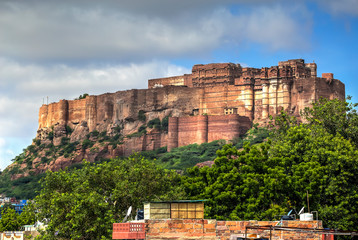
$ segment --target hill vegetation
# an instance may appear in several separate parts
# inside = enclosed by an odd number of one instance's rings
[[[77,142],[71,143],[65,139],[62,144],[58,146],[41,144],[35,138],[33,144],[22,151],[24,152],[12,160],[18,164],[16,167],[12,167],[5,170],[0,174],[0,193],[20,199],[32,199],[37,195],[41,188],[39,181],[47,174],[45,173],[35,174],[35,171],[30,171],[30,175],[13,180],[12,177],[27,170],[31,170],[33,164],[27,164],[26,169],[19,169],[19,164],[32,162],[37,156],[45,153],[46,162],[50,163],[55,159],[62,155],[66,156],[73,153],[78,148],[92,149],[99,144],[106,142],[110,144],[116,145],[120,140],[117,135],[110,137],[103,133],[93,132],[80,144]],[[183,172],[188,168],[195,166],[198,163],[215,160],[216,155],[216,151],[224,145],[226,141],[219,141],[221,140],[208,143],[198,144],[193,144],[174,149],[168,153],[166,147],[160,148],[154,151],[145,151],[140,154],[149,160],[154,160],[157,165],[167,169],[177,170]],[[267,128],[260,128],[255,125],[246,135],[232,141],[237,148],[242,148],[244,141],[249,141],[253,143],[261,142],[268,137],[268,132]],[[68,169],[77,169],[82,167],[82,162],[69,166]],[[109,159],[99,159],[97,162],[109,161]],[[163,124],[159,125],[152,122],[153,126],[162,127]],[[123,156],[121,159],[125,159]]]

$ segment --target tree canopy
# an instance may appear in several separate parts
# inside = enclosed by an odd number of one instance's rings
[[[43,181],[41,193],[35,199],[39,220],[47,221],[48,225],[46,232],[42,235],[43,239],[48,239],[57,235],[58,238],[71,239],[93,239],[110,238],[112,230],[112,223],[121,221],[125,215],[127,210],[131,205],[134,209],[141,208],[144,201],[166,199],[181,198],[182,191],[178,188],[179,176],[174,172],[170,172],[156,166],[154,162],[149,161],[139,156],[135,155],[126,159],[114,159],[108,162],[97,164],[92,164],[85,162],[83,168],[70,171],[49,172]]]
[[[29,205],[25,206],[21,215],[17,214],[15,210],[12,205],[8,206],[5,205],[1,211],[0,226],[0,232],[7,231],[19,231],[23,225],[27,225],[34,224],[35,222],[35,213],[33,207],[34,206],[30,203]]]
[[[196,167],[188,170],[188,175],[184,177],[182,181],[186,192],[193,199],[208,199],[206,210],[206,216],[210,218],[237,220],[255,219],[260,220],[269,220],[286,213],[293,208],[301,208],[304,204],[307,212],[307,191],[310,199],[310,210],[317,210],[326,227],[345,229],[354,229],[358,218],[358,180],[355,176],[358,169],[358,153],[354,139],[354,134],[356,114],[354,109],[347,108],[349,117],[339,117],[340,114],[347,115],[345,111],[330,106],[334,104],[347,105],[343,102],[322,100],[314,106],[313,110],[307,111],[312,116],[321,116],[321,120],[315,122],[313,117],[306,123],[300,124],[284,112],[275,119],[275,128],[269,140],[263,143],[254,145],[246,144],[240,151],[231,145],[225,145],[222,149],[217,151],[217,157],[213,166],[200,169]],[[341,124],[342,121],[349,121],[352,119],[350,124]],[[331,124],[325,124],[327,120],[331,120]]]
[[[339,134],[346,139],[351,140],[358,147],[358,114],[356,108],[358,105],[357,103],[350,103],[351,99],[352,97],[348,96],[346,101],[342,101],[337,99],[329,100],[325,98],[320,98],[319,101],[313,103],[311,108],[305,108],[302,114],[303,118],[307,121],[309,125],[319,125],[326,129],[330,133],[334,135]]]

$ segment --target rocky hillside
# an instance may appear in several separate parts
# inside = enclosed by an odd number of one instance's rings
[[[134,145],[138,143],[154,144],[147,140],[147,139],[154,135],[167,136],[168,122],[169,115],[165,116],[160,119],[159,117],[153,118],[153,114],[139,111],[136,119],[132,119],[116,124],[110,124],[101,131],[95,130],[90,132],[86,122],[84,120],[73,129],[70,126],[62,124],[57,124],[47,129],[40,129],[32,144],[25,149],[23,153],[16,157],[12,165],[6,170],[12,173],[11,178],[13,180],[23,177],[40,174],[46,172],[46,170],[57,171],[81,162],[85,159],[91,162],[127,155],[125,149],[126,145]],[[133,131],[123,131],[129,124]],[[153,119],[147,120],[148,116]]]
[[[3,171],[0,175],[0,193],[20,199],[33,199],[41,188],[39,181],[47,174],[42,172],[46,169],[56,170],[60,169],[56,164],[57,161],[62,161],[62,167],[69,166],[68,169],[81,168],[83,165],[81,161],[74,161],[74,159],[80,159],[79,155],[92,157],[88,160],[97,162],[104,161],[111,161],[102,157],[111,155],[103,149],[107,148],[116,149],[121,145],[121,133],[117,134],[113,137],[95,131],[90,133],[82,143],[77,142],[73,143],[69,142],[69,137],[64,138],[63,143],[55,147],[52,140],[49,144],[40,143],[42,142],[35,138],[33,144],[26,148],[23,153],[16,157],[13,164]],[[164,168],[183,172],[188,168],[195,166],[201,167],[206,166],[211,166],[216,156],[216,151],[222,147],[225,142],[223,140],[200,144],[193,144],[176,148],[169,152],[164,147],[151,151],[145,151],[140,153],[147,159],[152,160],[158,165]],[[246,135],[231,141],[236,148],[241,148],[246,140],[253,144],[264,141],[268,135],[268,130],[265,128],[258,128],[255,126],[246,133]],[[149,131],[158,131],[158,129],[165,133],[166,119],[163,119],[159,124],[159,120],[148,121],[146,129]],[[138,132],[131,135],[134,139],[136,134],[144,136],[144,129],[143,132]],[[68,134],[70,137],[73,133]],[[49,134],[50,139],[52,134]],[[71,132],[69,128],[66,129]]]

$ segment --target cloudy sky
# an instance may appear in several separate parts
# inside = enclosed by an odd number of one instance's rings
[[[346,84],[346,93],[353,96],[353,101],[358,103],[358,64],[356,58],[358,54],[358,0],[284,0],[112,0],[96,1],[92,0],[0,0],[0,169],[4,169],[16,155],[29,145],[36,135],[38,111],[43,102],[53,102],[63,99],[73,99],[84,93],[97,94],[135,88],[146,88],[148,79],[190,73],[192,64],[218,62],[232,62],[253,67],[274,66],[279,61],[296,58],[303,58],[308,62],[316,61],[318,68],[318,73],[331,72]]]

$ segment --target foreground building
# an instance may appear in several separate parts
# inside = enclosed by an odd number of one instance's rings
[[[195,239],[210,240],[232,240],[253,239],[272,240],[291,239],[302,240],[306,239],[317,240],[333,240],[335,235],[339,235],[358,236],[357,232],[342,231],[325,229],[322,226],[322,221],[313,219],[313,213],[304,213],[299,216],[300,220],[296,220],[294,215],[286,216],[293,220],[269,221],[258,221],[254,220],[248,221],[221,221],[213,219],[204,219],[204,200],[180,200],[176,201],[153,202],[144,204],[144,220],[139,220],[126,223],[113,223],[112,239],[131,239],[164,240],[174,239],[189,240]]]

